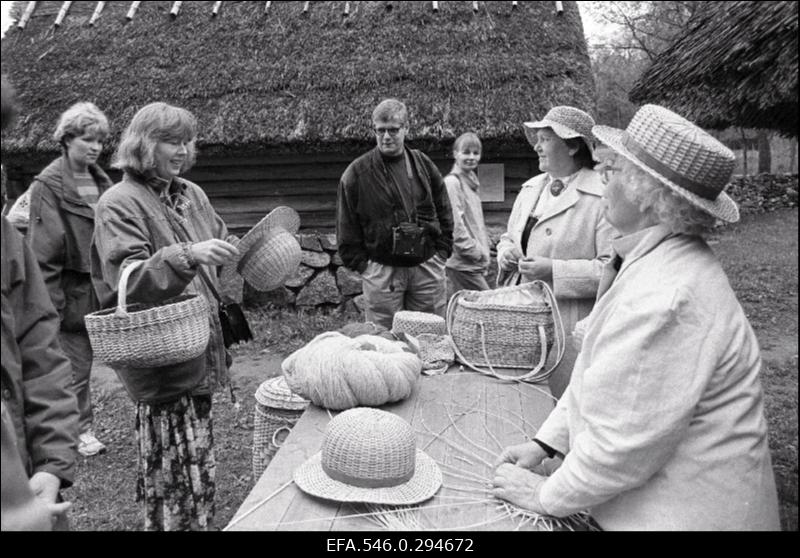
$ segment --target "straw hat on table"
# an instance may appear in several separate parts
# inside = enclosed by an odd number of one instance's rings
[[[442,485],[442,474],[436,462],[421,450],[416,449],[415,434],[410,424],[397,415],[374,408],[358,407],[340,413],[329,422],[324,435],[321,451],[310,458],[294,472],[294,481],[301,490],[311,495],[340,502],[356,502],[389,505],[409,505],[419,503],[432,497]]]
[[[724,191],[731,179],[735,163],[734,153],[712,136],[691,122],[666,108],[656,105],[645,105],[638,110],[625,130],[604,126],[594,126],[593,131],[596,138],[700,209],[721,220],[734,223],[740,219],[737,205]]]

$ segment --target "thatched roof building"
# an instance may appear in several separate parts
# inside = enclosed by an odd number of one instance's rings
[[[672,46],[662,53],[641,77],[630,93],[630,100],[639,103],[652,102],[666,105],[709,128],[725,128],[729,126],[775,129],[786,135],[797,136],[798,122],[798,3],[793,1],[715,1],[703,3],[698,16]]]
[[[451,2],[222,2],[217,16],[211,16],[216,2],[183,2],[177,17],[169,16],[175,2],[142,2],[132,20],[125,19],[132,2],[108,2],[93,26],[88,24],[98,2],[73,2],[61,26],[53,26],[63,2],[39,2],[24,29],[11,28],[2,42],[2,64],[18,91],[23,111],[15,127],[3,135],[3,156],[6,167],[43,165],[58,149],[50,137],[60,112],[80,99],[95,102],[112,122],[112,148],[125,125],[140,107],[157,99],[190,109],[200,121],[198,165],[192,175],[237,225],[245,226],[277,202],[290,203],[290,195],[307,196],[299,212],[332,211],[338,176],[354,155],[375,144],[369,115],[377,102],[390,95],[407,101],[411,115],[411,145],[438,154],[443,170],[451,165],[443,159],[456,135],[472,129],[484,139],[486,156],[498,159],[509,153],[524,154],[526,170],[514,171],[531,177],[536,171],[534,155],[525,141],[521,122],[544,114],[553,105],[570,104],[592,111],[594,104],[594,85],[580,16],[576,2]],[[522,182],[506,173],[506,190]],[[16,2],[15,11],[21,15],[28,2]],[[256,201],[255,195],[276,199]],[[292,188],[302,180],[304,190]]]

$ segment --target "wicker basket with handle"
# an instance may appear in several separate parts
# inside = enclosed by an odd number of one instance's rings
[[[447,310],[447,326],[458,361],[477,371],[506,380],[537,382],[546,380],[561,360],[564,350],[564,329],[555,299],[550,286],[540,280],[516,286],[504,287],[488,291],[459,291],[451,297]],[[495,368],[526,369],[525,373],[517,376],[500,374]],[[556,362],[546,370],[545,365],[554,345],[556,349]]]
[[[141,260],[130,264],[122,271],[119,282],[117,307],[92,313],[84,317],[95,359],[113,367],[145,368],[166,366],[192,360],[204,352],[209,341],[210,332],[208,304],[204,296],[198,294],[184,295],[168,299],[160,303],[142,303],[126,304],[128,278],[132,271],[145,261]]]

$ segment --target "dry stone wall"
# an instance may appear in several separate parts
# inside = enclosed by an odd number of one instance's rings
[[[362,292],[360,275],[344,267],[337,251],[336,235],[332,233],[321,233],[309,232],[296,235],[302,249],[301,262],[296,272],[286,280],[283,286],[272,291],[261,293],[245,285],[244,290],[244,302],[248,305],[260,305],[271,304],[277,306],[312,307],[338,305],[354,305],[359,309],[361,301],[357,299]]]

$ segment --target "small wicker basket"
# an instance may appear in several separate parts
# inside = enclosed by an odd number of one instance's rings
[[[394,334],[405,333],[416,337],[422,334],[430,334],[443,335],[447,334],[447,329],[445,319],[438,315],[430,313],[413,311],[402,310],[395,313],[393,318],[392,331]]]
[[[283,374],[265,381],[259,387],[255,394],[254,430],[252,454],[253,482],[257,481],[279,448],[288,433],[300,417],[309,404],[308,400],[301,397],[290,390]]]
[[[121,273],[118,291],[118,303],[116,309],[109,309],[91,313],[84,318],[95,359],[112,367],[129,368],[146,368],[167,366],[192,360],[204,352],[208,344],[210,332],[208,303],[203,295],[183,295],[169,299],[160,304],[146,304],[138,303],[126,305],[127,286],[129,274],[145,261],[141,260],[129,264]]]
[[[459,291],[450,298],[447,311],[447,326],[458,361],[477,371],[488,373],[498,378],[536,382],[545,380],[561,360],[564,350],[564,332],[554,295],[546,282],[534,281],[520,285],[500,288],[490,291]],[[527,369],[527,373],[517,376],[501,375],[494,368]],[[557,350],[556,362],[547,370],[543,369],[555,341]]]

